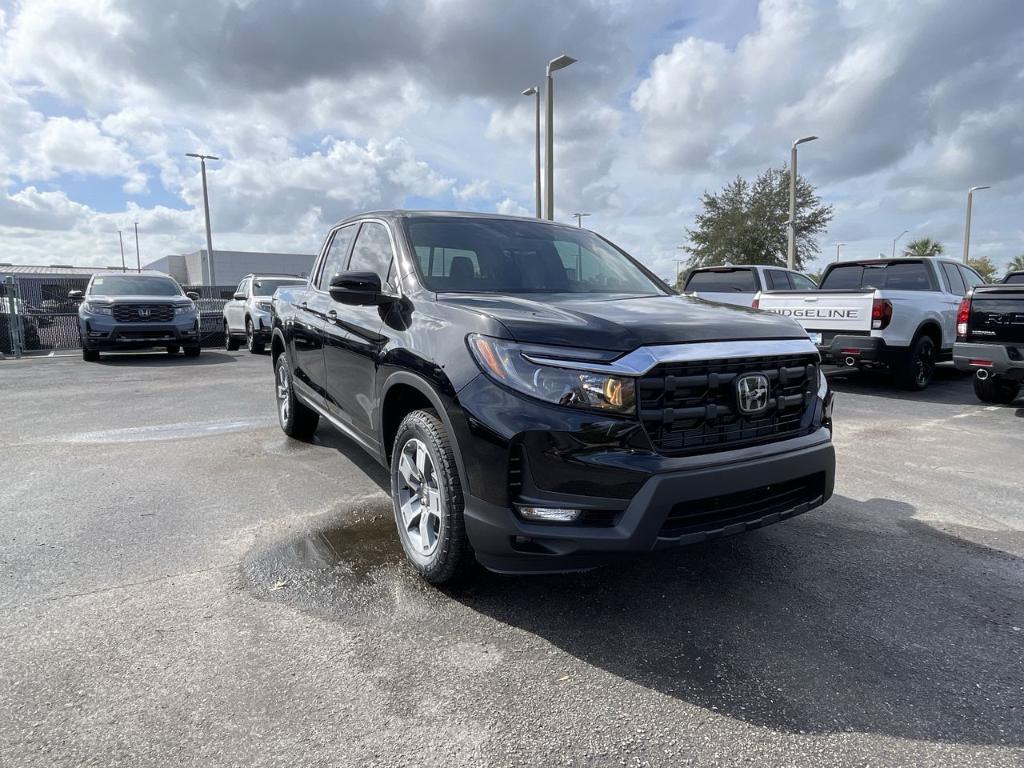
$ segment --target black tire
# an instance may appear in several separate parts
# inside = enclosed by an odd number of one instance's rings
[[[409,562],[424,580],[435,585],[447,584],[466,577],[475,561],[465,528],[463,495],[450,437],[436,413],[429,410],[417,410],[408,414],[398,428],[391,459],[391,490],[396,524],[403,549]],[[422,446],[430,463],[413,461],[413,468],[424,467],[419,479],[419,491],[413,490],[403,477],[403,454],[411,448],[414,452]],[[426,497],[437,498],[437,503],[420,501]],[[420,517],[415,513],[417,503]]]
[[[84,361],[89,362],[96,362],[100,360],[100,354],[98,350],[91,349],[84,347],[82,349],[82,357]]]
[[[987,403],[1005,405],[1012,403],[1017,397],[1021,388],[1021,383],[1004,379],[999,377],[990,377],[984,381],[974,377],[973,384],[975,393],[979,400]]]
[[[166,348],[167,353],[173,355],[177,355],[180,351],[180,345],[168,345]]]
[[[246,346],[250,353],[255,354],[260,354],[264,352],[264,343],[256,340],[254,327],[250,318],[246,318]]]
[[[896,381],[902,388],[913,391],[920,391],[926,389],[930,383],[934,374],[937,352],[934,340],[928,334],[922,334],[915,339],[911,346],[906,359],[896,372]]]
[[[292,438],[300,440],[307,440],[311,438],[317,427],[319,420],[319,414],[302,403],[296,398],[292,384],[292,377],[286,355],[282,353],[275,362],[275,390],[279,423],[285,434]]]
[[[239,346],[238,340],[232,337],[228,323],[225,320],[223,327],[224,327],[225,349],[228,351],[234,351],[238,350]]]
[[[199,356],[201,352],[201,346],[189,346],[184,348],[184,352],[185,356],[191,358],[195,358]]]

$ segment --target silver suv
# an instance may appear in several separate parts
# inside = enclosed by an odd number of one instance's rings
[[[244,277],[236,288],[232,299],[225,304],[223,311],[223,326],[225,341],[225,348],[230,351],[237,350],[243,338],[250,353],[263,353],[265,344],[269,341],[272,327],[271,310],[273,294],[280,286],[306,284],[306,278],[282,275],[261,275],[251,274]]]

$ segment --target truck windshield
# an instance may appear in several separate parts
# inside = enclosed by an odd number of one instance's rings
[[[178,296],[183,295],[179,286],[173,279],[157,276],[133,275],[107,275],[94,278],[88,292],[93,295],[124,296]]]
[[[887,263],[861,264],[853,263],[832,268],[822,280],[821,290],[847,290],[878,289],[924,291],[933,290],[926,265],[920,261],[902,261]]]
[[[685,290],[690,291],[719,292],[723,293],[736,292],[744,292],[753,293],[758,290],[754,271],[750,269],[715,269],[696,271],[692,273],[686,283]]]
[[[258,278],[254,283],[253,294],[259,296],[272,296],[280,286],[303,284],[307,281],[296,278],[289,279],[285,278]]]
[[[588,231],[537,222],[501,219],[444,217],[406,219],[405,227],[408,238],[415,250],[420,275],[426,288],[435,292],[566,293],[664,294],[665,290],[625,253]]]

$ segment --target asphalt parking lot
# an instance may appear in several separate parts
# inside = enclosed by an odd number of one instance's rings
[[[1021,766],[1024,753],[1024,398],[1008,408],[979,405],[966,378],[947,368],[924,394],[901,394],[880,377],[836,373],[837,495],[823,509],[751,534],[579,575],[525,578],[486,576],[462,591],[441,592],[422,584],[401,561],[382,470],[328,427],[309,445],[288,440],[276,425],[269,357],[207,350],[197,360],[134,354],[88,366],[75,357],[0,362],[0,405],[3,415],[0,564],[0,766],[293,765],[391,766],[874,765]]]

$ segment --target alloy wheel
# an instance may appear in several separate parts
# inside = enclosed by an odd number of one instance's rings
[[[278,401],[279,415],[282,426],[287,425],[290,412],[290,380],[288,374],[287,367],[283,364],[278,366],[276,392]]]
[[[425,444],[417,438],[411,438],[406,442],[401,451],[398,470],[399,484],[398,494],[400,508],[401,524],[413,549],[427,558],[436,550],[440,536],[442,521],[442,504],[437,474]]]

